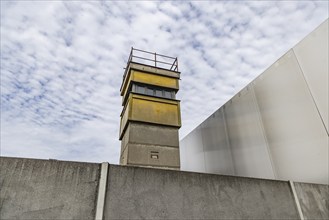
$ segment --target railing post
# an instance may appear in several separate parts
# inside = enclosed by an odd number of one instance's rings
[[[154,66],[157,67],[158,65],[158,63],[160,63],[160,67],[166,69],[177,71],[178,71],[178,61],[177,57],[171,57],[159,54],[158,54],[155,52],[150,52],[133,48],[132,46],[131,49],[130,55],[127,62],[127,65],[128,67],[130,62],[134,62],[133,59],[139,60],[139,59],[143,61],[144,62],[140,62],[146,65],[151,65],[152,67],[152,62],[154,62]],[[146,56],[145,54],[151,55],[153,54],[154,55],[154,59],[151,57]],[[138,51],[137,56],[135,54],[134,56],[134,51]],[[157,60],[157,56],[158,58],[160,55],[160,61]],[[161,57],[165,57],[164,61],[163,59],[162,61]],[[165,60],[167,59],[170,59],[170,61]],[[138,57],[139,51],[141,55],[139,55]]]

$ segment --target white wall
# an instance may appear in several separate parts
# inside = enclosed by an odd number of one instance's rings
[[[181,156],[181,169],[183,170],[243,176],[329,184],[328,177],[328,139],[328,80],[328,19],[315,30],[273,64],[263,73],[226,103],[188,135],[180,142]]]

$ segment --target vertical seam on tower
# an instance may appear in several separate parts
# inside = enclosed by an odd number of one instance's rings
[[[106,193],[107,182],[108,172],[108,168],[109,164],[107,162],[103,162],[101,165],[101,170],[99,182],[98,192],[97,199],[95,216],[95,220],[102,220],[103,218],[104,213],[104,209]]]
[[[305,75],[302,68],[301,67],[297,57],[295,53],[294,49],[292,49],[293,55],[295,56],[297,64],[298,64],[298,68],[300,69],[302,77],[303,78],[305,83],[307,87],[312,100],[315,106],[321,121],[328,136],[329,136],[329,132],[324,122],[324,119],[323,119],[317,104],[315,100],[309,85],[307,82]]]

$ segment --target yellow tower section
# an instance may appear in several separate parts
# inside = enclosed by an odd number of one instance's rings
[[[176,94],[179,89],[180,72],[178,70],[178,62],[176,58],[149,52],[132,48],[125,71],[121,88],[122,103],[123,109],[121,115],[119,140],[121,140],[121,146],[120,165],[126,165],[163,168],[170,169],[180,169],[179,144],[179,140],[178,131],[181,126],[180,101],[176,99]]]

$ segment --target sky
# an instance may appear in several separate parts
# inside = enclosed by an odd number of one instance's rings
[[[120,152],[119,129],[121,106],[120,88],[125,67],[131,47],[171,56],[178,57],[179,69],[181,73],[180,90],[176,96],[181,102],[182,126],[180,130],[180,140],[186,135],[309,33],[328,18],[328,1],[190,1],[5,1],[1,0],[1,156],[21,157],[91,162],[107,162],[118,165]]]

